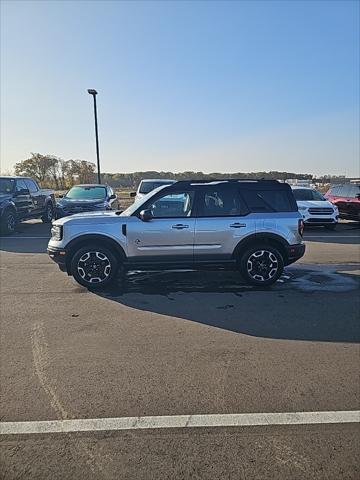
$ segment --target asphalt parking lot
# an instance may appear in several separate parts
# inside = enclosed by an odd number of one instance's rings
[[[99,293],[88,292],[61,272],[45,253],[50,227],[32,220],[22,224],[14,237],[0,238],[1,348],[1,422],[32,422],[40,430],[43,421],[114,418],[113,425],[124,425],[124,418],[136,416],[131,428],[90,429],[84,432],[76,426],[68,433],[14,433],[1,435],[1,479],[318,479],[356,479],[360,477],[359,461],[360,447],[359,422],[346,422],[346,412],[359,411],[360,389],[359,377],[360,341],[359,315],[360,225],[344,222],[333,232],[317,228],[306,231],[307,254],[300,262],[287,268],[275,286],[267,290],[246,286],[235,273],[185,272],[129,274],[123,287]],[[326,414],[320,414],[318,423],[293,424],[291,414],[279,426],[270,414],[296,412],[339,412],[339,421],[331,422]],[[141,428],[142,417],[161,417],[162,427]],[[250,414],[241,425],[229,426],[228,419],[239,414]],[[183,427],[175,428],[170,420],[184,415],[188,417]],[[252,414],[264,414],[265,424],[255,424]],[[191,417],[202,414],[200,426],[192,427]],[[214,417],[216,425],[206,425]]]

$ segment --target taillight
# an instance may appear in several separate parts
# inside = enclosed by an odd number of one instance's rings
[[[304,230],[304,221],[301,219],[299,219],[298,222],[298,233],[302,236],[303,236]]]

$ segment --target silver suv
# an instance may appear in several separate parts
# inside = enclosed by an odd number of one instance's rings
[[[276,181],[213,180],[209,181],[181,181],[155,189],[137,201],[123,212],[95,212],[59,219],[53,223],[52,234],[48,247],[48,255],[59,264],[60,269],[73,276],[78,283],[92,289],[103,287],[109,284],[121,273],[131,270],[210,269],[237,269],[248,283],[265,286],[273,284],[280,276],[285,266],[296,261],[303,256],[305,249],[302,239],[303,222],[290,186]]]

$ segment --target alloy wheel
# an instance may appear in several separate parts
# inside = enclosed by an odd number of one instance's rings
[[[277,257],[271,251],[265,250],[257,250],[250,255],[247,261],[247,271],[250,277],[251,277],[255,280],[265,282],[270,280],[278,273],[279,263]]]
[[[90,251],[83,254],[78,261],[77,270],[80,276],[85,282],[90,283],[103,283],[109,276],[111,272],[111,263],[108,257],[104,253],[97,251]]]

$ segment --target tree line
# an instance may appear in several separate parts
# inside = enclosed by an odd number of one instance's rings
[[[75,184],[86,183],[94,183],[96,178],[95,171],[95,164],[84,160],[64,160],[58,157],[51,155],[43,155],[39,153],[31,153],[31,157],[15,164],[14,170],[16,175],[33,177],[42,187],[50,187],[59,190],[67,189]]]
[[[70,188],[73,184],[92,183],[97,183],[97,177],[95,171],[95,164],[85,160],[64,160],[53,155],[43,155],[39,153],[32,153],[30,158],[16,163],[14,170],[16,175],[30,176],[36,179],[41,186],[62,190]],[[102,173],[102,183],[108,184],[114,188],[136,188],[139,183],[142,179],[156,178],[182,180],[188,180],[192,179],[203,180],[215,178],[220,179],[224,178],[253,179],[276,179],[280,180],[295,179],[311,180],[321,183],[335,183],[344,181],[344,177],[326,175],[316,178],[310,174],[304,174],[300,173],[272,171],[266,172],[208,173],[189,171],[177,173],[172,172],[144,171],[145,172],[123,173]]]

